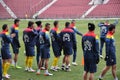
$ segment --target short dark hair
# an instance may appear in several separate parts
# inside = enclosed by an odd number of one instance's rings
[[[65,25],[66,28],[68,28],[70,24],[70,22],[66,22]]]
[[[45,26],[46,28],[49,24],[50,26],[50,23],[46,23]]]
[[[88,30],[90,31],[94,31],[95,29],[95,25],[92,23],[88,23]]]
[[[75,20],[72,20],[71,23],[75,22]]]
[[[114,24],[110,24],[109,27],[109,31],[113,31],[111,30],[115,29],[115,25]]]
[[[5,30],[7,28],[7,24],[5,24],[2,26],[2,30]]]
[[[55,27],[59,22],[58,21],[54,21],[53,25],[54,24]]]
[[[34,22],[38,25],[36,26],[39,26],[43,23],[40,21],[39,21]]]
[[[30,27],[35,23],[33,21],[29,21],[28,23],[28,27]]]
[[[15,24],[20,21],[19,19],[15,19],[14,21],[14,25]]]

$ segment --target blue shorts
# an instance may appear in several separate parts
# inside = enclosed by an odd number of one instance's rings
[[[12,44],[13,52],[14,54],[18,54],[19,52],[19,48],[16,44],[12,43],[11,46]]]
[[[111,58],[113,59],[107,59],[106,62],[106,66],[112,66],[116,64],[116,58]]]
[[[73,51],[73,47],[63,47],[63,51],[64,55],[72,55]]]
[[[1,48],[1,51],[2,59],[11,59],[11,54],[9,48]]]
[[[94,59],[84,59],[84,71],[92,73],[95,73],[97,71],[97,67],[96,63]]]
[[[40,47],[40,52],[42,60],[43,59],[49,59],[50,57],[50,49],[46,47]]]
[[[25,46],[26,56],[35,56],[34,46],[30,47],[32,46]]]
[[[57,44],[52,44],[52,46],[53,52],[55,57],[57,57],[61,56],[61,47]]]

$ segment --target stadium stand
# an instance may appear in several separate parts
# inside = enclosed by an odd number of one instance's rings
[[[111,0],[106,4],[102,4],[96,7],[87,17],[88,18],[94,18],[92,17],[97,18],[101,18],[99,17],[106,18],[110,18],[115,17],[113,18],[117,17],[116,18],[120,17],[120,8],[119,10],[120,6],[120,1],[118,0]]]
[[[4,1],[11,9],[17,16],[19,18],[26,18],[26,14],[28,18],[31,18],[33,14],[42,8],[46,5],[51,1],[53,0],[4,0]]]
[[[40,18],[44,18],[46,19],[51,18],[52,19],[61,18],[65,19],[70,18],[81,18],[82,15],[84,15],[84,13],[90,9],[92,5],[88,5],[91,0],[57,0],[56,3],[55,3],[41,14],[36,17]],[[32,18],[34,14],[38,12],[38,11],[42,9],[51,2],[54,0],[4,0],[4,1],[6,4],[14,13],[18,18]],[[101,4],[99,5],[92,11],[85,17],[87,18],[109,18],[113,17],[116,18],[120,17],[120,1],[118,0],[108,0],[110,1],[106,4]],[[5,10],[3,6],[0,3],[0,18],[12,18],[9,13]]]
[[[87,4],[91,1],[89,0],[74,0],[76,1],[72,0],[59,0],[54,4],[52,5],[54,6],[52,6],[40,15],[39,14],[39,18],[80,18],[83,13],[91,7]]]
[[[6,11],[2,5],[0,3],[0,18],[11,18],[10,14]]]

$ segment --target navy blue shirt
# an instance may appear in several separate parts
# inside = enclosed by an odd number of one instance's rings
[[[89,59],[95,59],[95,57],[98,57],[99,51],[99,47],[98,36],[97,38],[96,34],[93,33],[95,32],[89,32],[85,34],[82,38],[82,48],[84,55],[85,60],[86,58]]]

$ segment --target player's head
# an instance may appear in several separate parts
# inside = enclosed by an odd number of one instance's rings
[[[71,27],[70,26],[70,22],[66,22],[65,24],[65,28]]]
[[[41,21],[37,21],[35,22],[38,27],[42,27],[42,22]]]
[[[115,25],[111,24],[109,26],[109,31],[113,33],[115,33]]]
[[[105,24],[109,24],[109,20],[107,20],[106,19]]]
[[[7,31],[8,31],[8,26],[9,25],[5,24],[2,26],[2,30]]]
[[[59,22],[58,21],[54,21],[54,24],[53,22],[54,27],[59,27],[59,24],[58,26]]]
[[[15,25],[18,26],[19,26],[20,19],[19,21],[19,19],[15,19],[14,22]]]
[[[74,26],[76,22],[77,21],[73,20],[72,19],[71,24],[74,24]]]
[[[48,23],[45,24],[45,28],[48,32],[50,29],[50,24]]]
[[[34,27],[34,22],[33,21],[29,21],[28,24],[28,28],[29,28],[33,29]]]
[[[95,29],[95,25],[92,23],[88,23],[88,30],[90,31],[94,31]]]

